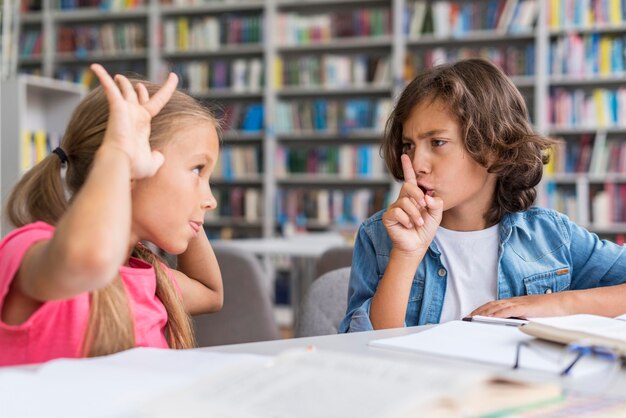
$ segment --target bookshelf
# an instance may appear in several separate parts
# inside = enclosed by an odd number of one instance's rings
[[[10,191],[21,175],[46,156],[58,145],[73,110],[77,106],[86,90],[81,86],[73,83],[30,75],[18,75],[16,79],[3,81],[0,87],[2,94],[0,106],[1,112],[0,171],[0,192],[2,208],[4,208]],[[9,231],[8,226],[2,223],[2,237]]]
[[[21,68],[25,71],[91,82],[82,71],[90,60],[100,59],[110,71],[132,70],[158,82],[167,70],[176,71],[191,94],[215,107],[225,121],[222,165],[212,184],[220,200],[220,210],[206,218],[206,230],[219,237],[271,237],[287,230],[355,229],[362,217],[384,206],[399,187],[378,165],[376,153],[385,119],[402,88],[420,68],[465,57],[484,56],[501,66],[525,96],[536,130],[565,140],[540,187],[538,204],[562,210],[586,228],[620,241],[626,232],[626,158],[626,65],[622,51],[626,42],[626,11],[621,1],[547,0],[247,0],[233,1],[172,0],[114,1],[104,7],[97,1],[44,0],[23,14],[22,50],[37,51],[22,55]],[[94,47],[60,55],[58,33],[90,33],[90,28],[97,33],[125,33],[131,45],[114,45],[114,54]]]

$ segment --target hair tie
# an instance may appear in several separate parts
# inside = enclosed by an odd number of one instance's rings
[[[58,147],[57,147],[51,152],[58,156],[62,164],[69,162],[68,157],[64,150],[62,148]]]

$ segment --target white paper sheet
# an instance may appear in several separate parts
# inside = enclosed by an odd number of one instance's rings
[[[33,368],[0,368],[0,417],[81,417],[136,417],[138,405],[157,394],[188,385],[203,376],[221,371],[236,364],[247,365],[265,364],[269,357],[240,354],[227,354],[186,350],[170,350],[146,348],[138,348],[101,358],[72,360],[67,359],[55,360]]]
[[[418,352],[431,355],[443,356],[491,364],[500,365],[510,368],[515,364],[516,349],[519,342],[535,340],[535,338],[523,333],[516,327],[492,324],[485,324],[462,321],[452,321],[419,333],[404,336],[370,341],[370,345],[376,347]],[[563,346],[533,341],[532,349],[523,347],[520,356],[520,368],[559,373],[563,368]],[[593,373],[605,368],[605,364],[600,362],[586,362],[576,366],[573,370],[574,376],[579,376]]]

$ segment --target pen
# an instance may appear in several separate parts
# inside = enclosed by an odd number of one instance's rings
[[[521,318],[513,317],[505,318],[491,317],[477,315],[463,318],[463,321],[482,323],[515,326],[519,326],[527,323],[529,321]]]

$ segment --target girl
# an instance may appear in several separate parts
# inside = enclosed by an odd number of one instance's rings
[[[219,310],[223,299],[221,275],[213,252],[202,227],[205,212],[217,206],[209,186],[209,177],[216,162],[219,149],[215,118],[193,99],[176,90],[177,78],[172,73],[162,87],[131,81],[117,74],[114,81],[99,64],[91,67],[102,84],[84,99],[73,114],[60,147],[23,177],[12,192],[7,209],[8,218],[17,228],[0,243],[0,365],[35,363],[61,357],[99,356],[138,346],[184,348],[193,347],[193,337],[188,315]],[[178,254],[178,271],[167,269],[141,242],[146,240],[171,253]]]
[[[616,315],[626,312],[626,286],[575,292],[566,290],[593,288],[623,283],[626,279],[626,254],[623,247],[599,239],[555,211],[531,207],[536,195],[535,187],[541,179],[547,151],[553,141],[532,132],[524,100],[512,82],[495,66],[485,60],[474,59],[434,68],[418,76],[406,87],[388,121],[382,149],[387,166],[395,178],[404,180],[398,199],[386,210],[374,215],[363,223],[356,239],[349,289],[347,314],[339,328],[343,332],[428,324],[460,319],[469,314],[504,316],[544,316],[583,312]]]

